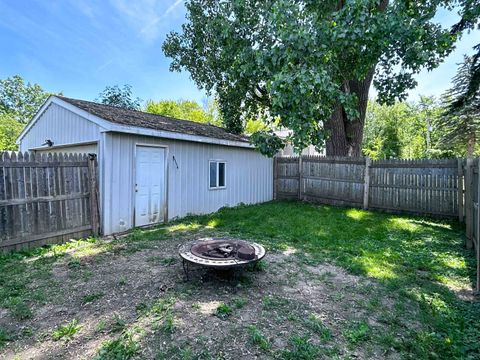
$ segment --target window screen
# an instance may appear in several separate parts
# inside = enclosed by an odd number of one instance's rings
[[[218,186],[220,187],[224,187],[225,185],[225,163],[221,162],[219,162],[218,165]]]
[[[210,188],[214,188],[217,187],[217,163],[215,162],[210,162],[210,178],[209,183]]]
[[[226,181],[225,179],[226,175],[225,162],[219,161],[210,161],[209,164],[209,186],[211,189],[220,188],[224,188],[226,185]]]

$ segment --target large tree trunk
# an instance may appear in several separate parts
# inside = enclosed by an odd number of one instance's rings
[[[347,81],[344,87],[346,91],[357,95],[358,101],[358,107],[359,117],[356,119],[348,119],[341,105],[337,105],[330,120],[326,122],[325,127],[330,133],[330,136],[326,143],[326,154],[329,156],[349,156],[356,157],[361,156],[361,147],[363,138],[363,134],[369,91],[373,78],[375,67],[373,67],[363,80],[353,80]],[[378,11],[385,11],[389,3],[389,0],[380,0],[377,6]],[[338,10],[345,5],[345,0],[338,0],[337,5]]]
[[[326,144],[326,154],[329,156],[349,156],[356,157],[361,156],[361,148],[363,137],[363,132],[368,102],[368,96],[374,73],[374,69],[371,69],[364,80],[351,80],[346,83],[344,87],[346,91],[356,95],[358,99],[358,109],[359,117],[356,119],[348,119],[342,106],[338,103],[335,109],[330,120],[326,122],[325,127],[330,134]]]

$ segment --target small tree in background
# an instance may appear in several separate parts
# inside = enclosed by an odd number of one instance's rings
[[[444,135],[444,129],[438,126],[438,119],[442,112],[442,106],[434,97],[420,96],[420,100],[416,102],[398,102],[392,105],[382,105],[370,100],[367,110],[363,148],[363,154],[375,159],[399,158],[404,159],[435,158],[449,158],[457,156],[463,156],[464,152],[457,147],[448,147],[442,146],[441,139]]]
[[[203,108],[197,102],[188,100],[162,100],[158,101],[148,100],[144,110],[149,113],[166,116],[178,119],[193,121],[223,127],[224,125],[222,120],[221,113],[218,107],[218,102],[215,98],[204,102]],[[259,118],[255,119],[247,119],[244,131],[247,134],[251,134],[265,129],[266,127],[265,123]]]
[[[363,153],[371,158],[375,160],[382,159],[399,158],[401,155],[402,145],[399,135],[399,128],[400,124],[405,125],[409,117],[409,109],[407,103],[397,103],[391,106],[381,105],[373,101],[370,101],[367,108],[366,120],[363,143]]]
[[[7,115],[17,121],[18,123],[25,124],[33,118],[39,108],[51,94],[43,90],[39,84],[25,83],[24,79],[19,74],[2,80],[0,80],[0,115]]]
[[[166,116],[179,119],[193,121],[201,123],[206,123],[214,125],[221,125],[221,119],[218,118],[218,113],[213,109],[213,105],[209,104],[212,102],[207,103],[206,109],[202,108],[197,102],[188,100],[179,100],[175,101],[171,100],[162,100],[158,101],[148,100],[144,111],[154,114]]]
[[[444,96],[445,107],[442,116],[438,119],[437,126],[442,129],[441,145],[445,148],[449,148],[458,147],[463,148],[467,156],[473,156],[480,132],[480,90],[478,86],[474,94],[470,93],[471,90],[472,78],[475,74],[475,63],[472,57],[465,56],[464,61],[459,67],[458,71],[452,81],[452,88],[447,91]]]
[[[12,115],[6,114],[0,114],[0,151],[7,150],[17,150],[18,148],[15,142],[25,125],[16,120]]]
[[[471,102],[476,102],[475,97],[477,97],[480,89],[480,43],[472,48],[477,52],[472,56],[469,73],[470,73],[468,82],[462,95],[460,96],[450,104],[450,108],[461,108]],[[461,19],[452,28],[452,32],[458,33],[467,30],[480,29],[480,24],[477,22],[480,14],[480,0],[459,0],[458,3],[460,10]]]
[[[0,80],[0,150],[17,150],[16,140],[26,124],[34,117],[40,107],[51,94],[43,90],[40,85],[27,82],[19,75]]]
[[[125,84],[121,89],[118,85],[110,86],[106,86],[105,88],[98,96],[94,101],[103,104],[123,108],[134,110],[139,110],[142,101],[139,97],[134,97],[132,93],[132,89],[131,85]]]

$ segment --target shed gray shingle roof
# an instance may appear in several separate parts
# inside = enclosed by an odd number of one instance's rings
[[[178,133],[201,136],[225,140],[234,141],[248,142],[247,136],[233,134],[228,132],[224,129],[216,126],[162,116],[139,111],[121,108],[108,105],[100,104],[88,101],[69,98],[61,96],[56,96],[59,98],[79,108],[107,121],[117,124]]]

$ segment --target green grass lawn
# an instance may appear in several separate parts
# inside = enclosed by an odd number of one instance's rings
[[[163,243],[202,236],[232,236],[256,241],[263,244],[273,253],[278,250],[294,249],[299,273],[306,266],[312,269],[325,263],[344,268],[348,273],[376,284],[364,306],[366,312],[379,317],[382,323],[381,331],[375,331],[368,318],[344,324],[338,336],[312,315],[298,325],[299,334],[289,337],[285,345],[274,345],[274,336],[265,336],[257,325],[250,325],[244,329],[245,335],[265,358],[302,358],[309,359],[334,357],[309,341],[313,337],[324,343],[337,336],[354,348],[367,344],[397,353],[402,357],[415,359],[442,358],[480,358],[480,303],[471,296],[474,268],[473,253],[464,249],[464,231],[458,223],[352,209],[313,205],[295,202],[272,202],[266,204],[223,209],[211,215],[188,217],[153,229],[135,230],[126,238],[114,241],[90,240],[35,250],[27,254],[17,253],[0,258],[0,306],[9,311],[15,322],[30,321],[33,325],[37,307],[51,303],[56,296],[52,272],[57,263],[63,262],[75,281],[93,281],[100,276],[93,268],[87,271],[79,256],[83,254],[100,263],[110,256],[121,256],[127,259],[132,254],[156,249]],[[14,343],[25,335],[0,328],[0,346]],[[175,266],[176,258],[150,255],[149,261],[179,272]],[[78,303],[85,304],[106,301],[104,293],[91,292],[82,295]],[[222,303],[217,310],[225,319],[237,310],[237,299],[230,304]],[[161,328],[174,337],[174,313],[170,309]],[[383,312],[381,299],[391,295],[395,300],[394,311]],[[97,352],[106,359],[110,348],[119,345],[113,339]],[[282,321],[290,321],[294,324],[298,314],[286,312]],[[272,309],[288,308],[288,300],[281,300]],[[69,326],[67,335],[74,338],[78,326],[75,320],[75,327]],[[64,323],[56,326],[56,336],[64,335]],[[206,358],[186,351],[185,358]],[[241,308],[248,308],[248,295],[246,291]],[[116,286],[124,286],[129,280],[123,278],[117,281]],[[262,308],[266,311],[271,301],[264,298]],[[139,349],[132,345],[129,354],[134,357]],[[405,322],[418,323],[420,326],[406,327]],[[142,304],[132,304],[147,310],[149,305]],[[339,300],[348,295],[338,293]],[[32,290],[31,282],[39,282]],[[268,274],[270,264],[263,272]],[[211,358],[223,358],[219,355]]]
[[[436,355],[442,357],[480,357],[480,301],[462,300],[461,293],[470,292],[473,284],[475,260],[472,252],[464,249],[464,230],[458,223],[386,214],[362,210],[310,205],[291,202],[284,202],[252,207],[247,206],[233,210],[226,209],[210,216],[196,219],[190,219],[190,224],[203,226],[207,225],[234,235],[256,239],[272,247],[283,248],[291,246],[301,249],[311,254],[314,262],[330,261],[353,273],[377,279],[392,291],[417,302],[421,308],[422,323],[427,324],[427,330],[412,335],[416,339],[403,350],[427,357]]]

